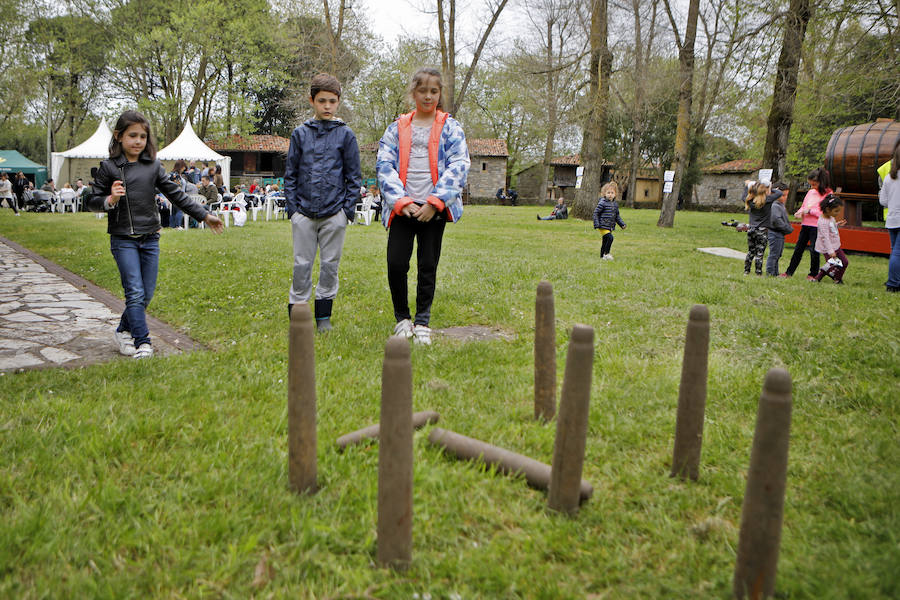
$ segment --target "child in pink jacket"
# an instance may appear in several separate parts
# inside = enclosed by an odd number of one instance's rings
[[[817,221],[820,214],[819,205],[824,198],[832,192],[829,172],[822,167],[809,172],[807,179],[810,188],[805,197],[799,210],[795,212],[794,216],[802,220],[797,242],[786,271],[781,277],[788,277],[793,276],[801,261],[804,252],[808,244],[810,249],[810,268],[807,279],[813,280],[819,270],[819,255],[816,251],[817,231]]]
[[[843,284],[842,278],[848,265],[848,259],[840,247],[840,238],[838,230],[838,225],[846,221],[837,222],[835,218],[839,213],[843,202],[832,194],[828,194],[822,201],[819,207],[822,214],[818,219],[817,226],[818,231],[815,249],[826,258],[826,262],[821,267],[814,279],[817,283],[826,275],[832,277],[836,284]]]

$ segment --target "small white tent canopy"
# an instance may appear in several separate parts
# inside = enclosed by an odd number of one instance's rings
[[[217,153],[203,143],[194,131],[190,121],[187,121],[181,134],[169,145],[158,151],[157,158],[162,161],[168,171],[173,170],[175,160],[214,162],[222,167],[222,174],[226,187],[229,187],[230,170],[231,158]]]
[[[63,152],[55,152],[51,154],[51,175],[58,190],[67,182],[74,184],[75,180],[82,178],[87,185],[91,180],[90,169],[98,166],[102,160],[108,158],[109,145],[112,138],[112,132],[105,121],[102,119],[93,135],[84,142],[75,147]]]

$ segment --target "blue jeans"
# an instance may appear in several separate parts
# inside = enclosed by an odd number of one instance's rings
[[[891,253],[889,261],[889,275],[886,284],[887,287],[900,288],[900,238],[900,228],[890,228],[888,231],[890,236],[891,248]]]
[[[153,296],[157,280],[159,261],[159,233],[154,233],[135,238],[125,236],[111,235],[111,250],[119,270],[125,297],[126,306],[116,331],[129,331],[134,339],[135,347],[150,343],[149,331],[146,320],[145,310]]]
[[[766,274],[772,276],[779,276],[779,268],[778,263],[783,251],[785,234],[769,229],[768,234],[769,254],[766,263]]]

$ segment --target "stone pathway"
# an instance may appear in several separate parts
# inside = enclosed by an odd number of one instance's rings
[[[698,251],[722,257],[744,260],[746,256],[746,251],[743,252],[729,248],[723,247],[710,247],[706,248],[697,248]]]
[[[125,304],[121,299],[55,264],[0,236],[0,372],[17,371],[61,366],[74,367],[121,358],[112,334]],[[155,319],[148,318],[156,355],[166,355],[200,347],[194,341]]]

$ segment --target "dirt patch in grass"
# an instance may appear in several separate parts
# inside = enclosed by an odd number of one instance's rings
[[[499,340],[514,341],[515,335],[504,331],[498,328],[492,328],[484,326],[473,325],[471,326],[461,326],[442,329],[435,329],[434,331],[444,337],[464,342],[469,342]]]

